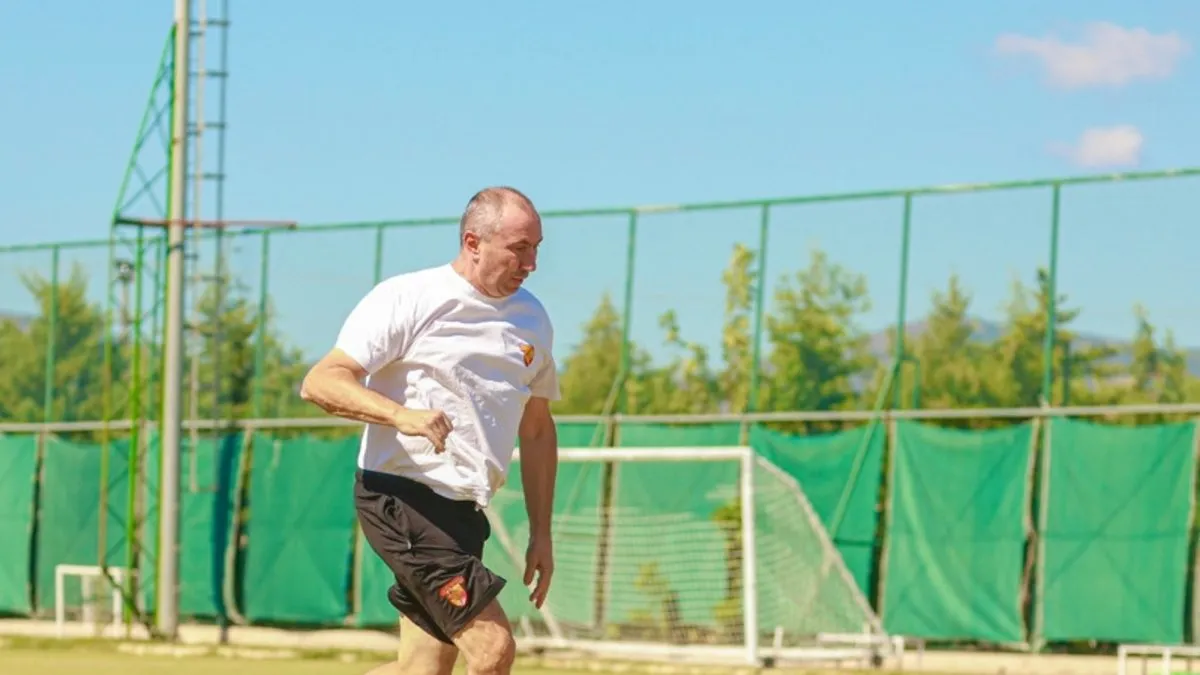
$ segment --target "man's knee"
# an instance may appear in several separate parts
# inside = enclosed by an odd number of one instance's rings
[[[466,656],[467,668],[469,675],[510,675],[515,660],[516,650],[511,633],[497,638],[483,645],[475,652]]]
[[[457,659],[457,650],[446,645],[423,645],[418,647],[406,650],[398,655],[399,672],[405,675],[451,675]]]
[[[508,619],[497,601],[493,601],[455,637],[455,642],[466,661],[469,675],[509,675],[516,657],[516,645]]]
[[[509,675],[515,662],[516,648],[512,635],[508,633],[498,637],[482,647],[480,650],[466,658],[469,675]]]
[[[397,655],[397,661],[404,675],[450,675],[455,665],[459,651],[457,647],[440,641],[406,618],[400,620],[400,643]]]

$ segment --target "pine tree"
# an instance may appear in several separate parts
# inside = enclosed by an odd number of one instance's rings
[[[999,363],[987,345],[979,340],[977,335],[978,325],[969,315],[971,297],[963,287],[958,275],[950,277],[946,290],[933,292],[931,310],[921,334],[912,341],[912,354],[916,360],[920,375],[920,400],[923,407],[934,408],[959,407],[987,407],[994,404],[996,395],[991,388],[991,379],[999,373]],[[905,400],[912,394],[906,390]]]
[[[622,331],[621,316],[608,294],[604,294],[590,319],[584,324],[582,340],[561,360],[560,386],[562,397],[554,406],[556,414],[600,414],[614,405],[618,392],[614,388],[619,376],[621,367]]]
[[[765,382],[767,410],[831,411],[858,408],[861,399],[855,386],[871,372],[877,361],[869,352],[868,336],[855,320],[870,307],[865,277],[830,261],[824,252],[813,250],[808,266],[791,277],[783,277],[774,295],[774,304],[766,321],[770,350],[767,376]],[[835,428],[839,425],[825,423],[794,425],[812,431]]]
[[[21,282],[39,310],[24,326],[13,320],[0,322],[0,351],[5,365],[0,370],[0,419],[23,422],[42,421],[44,408],[49,337],[53,326],[53,347],[51,421],[91,421],[103,419],[105,412],[105,388],[110,385],[108,414],[117,419],[126,413],[125,401],[128,384],[128,365],[131,347],[114,332],[112,339],[112,378],[105,377],[104,337],[107,320],[103,307],[89,302],[87,276],[81,265],[75,265],[55,286],[45,277],[33,273],[21,275]]]
[[[994,379],[996,404],[1005,407],[1032,407],[1041,405],[1043,396],[1044,348],[1050,295],[1048,272],[1044,269],[1038,269],[1035,289],[1028,289],[1018,281],[1014,282],[1012,298],[1009,305],[1006,331],[994,344],[994,353],[999,362],[1000,370]],[[1110,346],[1084,343],[1078,339],[1070,327],[1080,314],[1080,310],[1067,307],[1067,295],[1060,294],[1055,305],[1055,342],[1052,358],[1053,387],[1048,403],[1059,406],[1064,402],[1074,405],[1111,403],[1120,395],[1111,380],[1118,372],[1112,361],[1117,352]]]
[[[753,350],[752,320],[754,308],[754,293],[759,282],[753,267],[759,254],[740,243],[734,247],[730,262],[722,275],[725,291],[725,320],[722,332],[722,352],[724,368],[718,376],[721,398],[730,411],[741,412],[747,410],[750,390]]]

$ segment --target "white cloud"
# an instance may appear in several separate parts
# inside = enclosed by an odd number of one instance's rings
[[[1140,162],[1145,140],[1140,130],[1129,124],[1110,127],[1098,127],[1085,130],[1074,144],[1056,144],[1050,148],[1055,153],[1065,156],[1078,165],[1092,168],[1101,167],[1134,166]]]
[[[1051,84],[1068,89],[1098,86],[1118,87],[1140,79],[1163,79],[1171,75],[1181,59],[1191,51],[1190,45],[1176,32],[1154,34],[1143,28],[1126,28],[1107,22],[1095,22],[1087,25],[1079,42],[1069,43],[1054,35],[1038,38],[1016,34],[1004,34],[998,37],[995,44],[996,52],[1007,56],[1032,57],[1040,61],[1046,80]]]

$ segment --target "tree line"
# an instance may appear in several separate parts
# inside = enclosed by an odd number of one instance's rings
[[[889,329],[886,358],[871,350],[871,333],[860,321],[871,305],[866,277],[831,260],[823,251],[813,250],[805,267],[782,277],[765,309],[760,379],[757,394],[757,411],[829,411],[870,409],[880,393],[895,350],[896,327]],[[1014,282],[999,335],[988,339],[971,313],[972,296],[955,275],[934,296],[920,332],[906,331],[904,365],[896,382],[903,408],[911,405],[917,388],[922,409],[1038,407],[1042,398],[1044,350],[1050,292],[1047,270],[1037,269],[1030,283]],[[643,346],[633,345],[624,391],[627,412],[637,414],[674,414],[747,411],[750,398],[756,251],[737,244],[721,277],[725,291],[720,355],[682,337],[673,311],[662,314],[659,324],[674,356],[666,363],[653,363]],[[1056,307],[1052,404],[1099,405],[1200,401],[1200,380],[1188,372],[1186,354],[1168,330],[1160,335],[1143,307],[1132,307],[1130,351],[1121,359],[1115,347],[1083,341],[1071,327],[1081,313],[1059,292]],[[602,410],[610,384],[620,374],[621,320],[617,307],[606,296],[585,326],[582,340],[563,361],[563,399],[558,412],[588,414]],[[819,431],[837,426],[827,423],[778,425]],[[988,420],[965,420],[960,426],[989,426]]]
[[[871,333],[861,322],[871,303],[865,276],[833,261],[821,250],[813,250],[803,268],[782,276],[765,308],[761,366],[756,393],[750,395],[757,252],[737,244],[721,276],[724,290],[723,324],[719,354],[685,337],[673,310],[659,316],[660,335],[670,354],[665,362],[654,361],[643,343],[629,346],[628,372],[621,377],[623,331],[620,310],[609,296],[603,296],[582,331],[581,339],[559,358],[563,399],[555,406],[558,414],[598,414],[615,406],[627,414],[689,414],[748,411],[753,398],[758,411],[829,411],[869,409],[879,395],[894,352],[895,328],[889,329],[887,357],[871,349]],[[130,385],[136,378],[144,384],[143,409],[151,420],[157,416],[162,353],[148,337],[142,338],[139,373],[133,373],[135,341],[127,322],[114,318],[107,349],[105,303],[89,301],[89,278],[77,267],[55,287],[43,276],[25,273],[20,279],[38,309],[32,318],[0,320],[0,421],[34,422],[43,420],[51,308],[54,312],[52,421],[77,421],[130,416]],[[933,297],[921,331],[905,335],[906,364],[895,384],[906,407],[918,392],[921,408],[1030,407],[1040,405],[1043,383],[1043,346],[1050,288],[1045,270],[1035,270],[1030,283],[1014,282],[999,335],[985,337],[972,317],[970,293],[954,275]],[[297,387],[308,365],[301,351],[272,327],[269,306],[260,372],[257,368],[258,301],[224,284],[209,283],[198,298],[198,321],[189,327],[194,349],[184,371],[184,410],[202,418],[297,417],[321,414],[298,398]],[[1161,336],[1142,307],[1131,308],[1131,342],[1123,359],[1112,346],[1088,343],[1071,329],[1081,312],[1061,293],[1057,305],[1052,404],[1082,405],[1200,401],[1200,380],[1188,372],[1186,354],[1167,330]],[[779,425],[808,433],[837,427],[829,422]],[[967,420],[960,426],[987,426],[987,420]],[[153,325],[142,336],[157,334]]]

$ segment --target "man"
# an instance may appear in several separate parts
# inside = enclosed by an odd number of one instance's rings
[[[496,599],[506,582],[481,563],[484,544],[491,531],[482,510],[505,481],[516,439],[520,438],[522,478],[531,533],[526,555],[525,586],[537,581],[529,599],[540,608],[545,600],[553,569],[550,522],[557,462],[557,437],[549,405],[559,394],[552,348],[553,327],[541,303],[521,285],[534,270],[542,234],[540,217],[530,200],[514,188],[488,188],[471,197],[460,222],[458,256],[449,264],[391,277],[370,290],[347,317],[332,351],[311,369],[302,384],[302,397],[332,414],[365,422],[354,489],[358,518],[368,542],[396,576],[388,598],[401,614],[401,644],[398,662],[382,666],[371,673],[449,675],[461,651],[471,675],[508,674],[516,653],[509,621]]]

